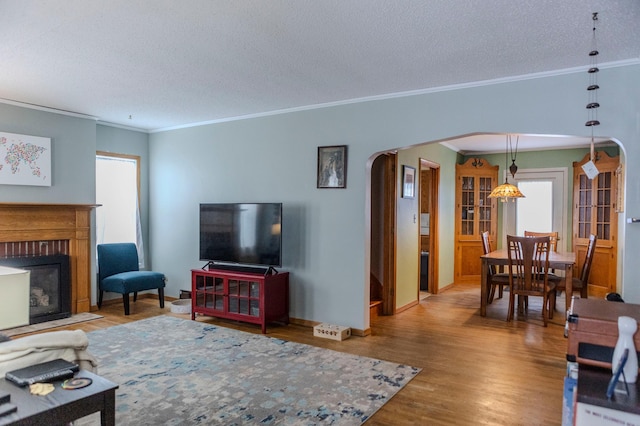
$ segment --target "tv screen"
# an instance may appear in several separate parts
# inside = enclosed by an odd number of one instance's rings
[[[210,262],[237,263],[253,265],[276,266],[281,266],[281,241],[282,203],[235,203],[215,204],[200,204],[200,260]]]

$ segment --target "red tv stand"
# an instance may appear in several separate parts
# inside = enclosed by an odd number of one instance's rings
[[[289,319],[289,272],[271,273],[271,268],[265,275],[264,270],[256,272],[247,272],[243,269],[238,271],[223,269],[217,269],[214,264],[205,269],[192,269],[192,290],[191,294],[192,304],[191,316],[193,321],[197,313],[210,316],[229,319],[261,325],[262,333],[266,333],[266,324],[272,322],[282,322],[288,325]]]

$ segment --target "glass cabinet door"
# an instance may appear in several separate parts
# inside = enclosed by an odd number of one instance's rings
[[[611,223],[613,211],[612,206],[612,186],[613,174],[610,170],[597,174],[593,181],[584,174],[580,174],[578,178],[579,181],[577,190],[578,194],[576,205],[577,227],[577,238],[589,238],[589,234],[595,234],[600,241],[611,239]]]
[[[462,176],[462,189],[461,194],[462,198],[461,203],[461,231],[462,235],[474,235],[474,224],[475,202],[475,178],[472,176]]]
[[[618,181],[621,177],[619,156],[609,156],[605,151],[596,151],[593,161],[589,153],[579,162],[574,162],[573,215],[573,236],[572,247],[576,257],[576,270],[580,271],[584,263],[590,235],[597,235],[597,243],[592,263],[598,267],[592,268],[589,276],[588,291],[589,297],[599,298],[603,297],[608,293],[617,291],[617,243],[618,213],[617,209],[618,197]],[[599,173],[591,179],[586,175],[582,166],[592,160]]]
[[[480,158],[470,158],[463,164],[456,164],[455,220],[455,244],[454,283],[478,283],[480,279],[480,257],[483,253],[481,237],[482,232],[489,231],[491,240],[495,242],[497,231],[497,220],[496,201],[488,197],[496,184],[499,166],[493,166],[485,160]]]
[[[584,173],[579,175],[578,183],[576,204],[577,216],[577,222],[578,238],[588,238],[591,232],[591,219],[592,203],[591,199],[592,191],[592,182]]]
[[[244,280],[228,279],[228,286],[229,306],[228,311],[231,313],[254,316],[259,316],[259,310],[260,284],[257,282]]]
[[[492,190],[492,179],[489,177],[479,177],[480,184],[477,209],[478,211],[478,226],[479,224],[478,235],[480,235],[486,231],[491,232],[492,228],[492,208],[491,199],[488,197]]]
[[[483,232],[492,230],[492,200],[488,197],[493,189],[492,185],[493,179],[490,177],[485,177],[463,176],[461,180],[462,186],[460,196],[460,234],[468,236],[478,236]]]
[[[612,208],[612,172],[608,171],[609,172],[600,173],[597,178],[596,201],[595,207],[596,211],[596,220],[595,233],[600,240],[611,240],[611,217],[613,213]]]
[[[222,277],[208,276],[196,276],[195,281],[195,291],[196,305],[199,306],[222,311],[224,310],[224,281]]]

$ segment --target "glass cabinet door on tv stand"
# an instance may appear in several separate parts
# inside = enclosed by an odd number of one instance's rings
[[[216,269],[214,265],[207,270],[199,269],[192,270],[192,320],[198,314],[230,319],[262,325],[262,333],[266,333],[266,324],[270,322],[279,322],[288,323],[289,315],[288,272],[282,272],[269,274],[244,272]]]

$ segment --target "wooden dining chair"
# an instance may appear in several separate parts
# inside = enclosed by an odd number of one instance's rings
[[[548,282],[549,261],[548,256],[551,249],[550,237],[524,237],[507,235],[510,286],[509,305],[507,321],[512,321],[514,317],[515,296],[526,298],[533,296],[542,297],[542,313],[544,326],[547,326],[548,319],[552,319],[555,306],[555,283]],[[522,306],[519,302],[519,311]]]
[[[558,242],[559,234],[557,231],[549,232],[537,232],[524,230],[524,237],[541,237],[548,236],[550,239],[551,251],[558,252]]]
[[[486,283],[490,286],[490,291],[486,301],[489,305],[495,297],[496,287],[498,288],[498,298],[503,298],[503,288],[509,286],[509,275],[501,271],[497,271],[495,265],[490,265]],[[489,233],[490,232],[486,231],[481,234],[484,254],[487,254],[493,251],[490,240]]]
[[[548,236],[550,239],[551,251],[558,252],[558,244],[559,234],[557,231],[547,232],[537,232],[524,230],[524,237],[541,237]],[[564,277],[555,274],[555,270],[551,269],[549,273],[548,279],[558,285],[559,282],[564,282]]]
[[[589,241],[582,266],[581,272],[579,277],[573,277],[572,282],[572,288],[574,292],[580,290],[580,298],[588,298],[588,285],[589,277],[594,255],[597,241],[597,235],[591,234],[589,238]],[[556,294],[566,290],[565,280],[561,280],[556,283]]]

